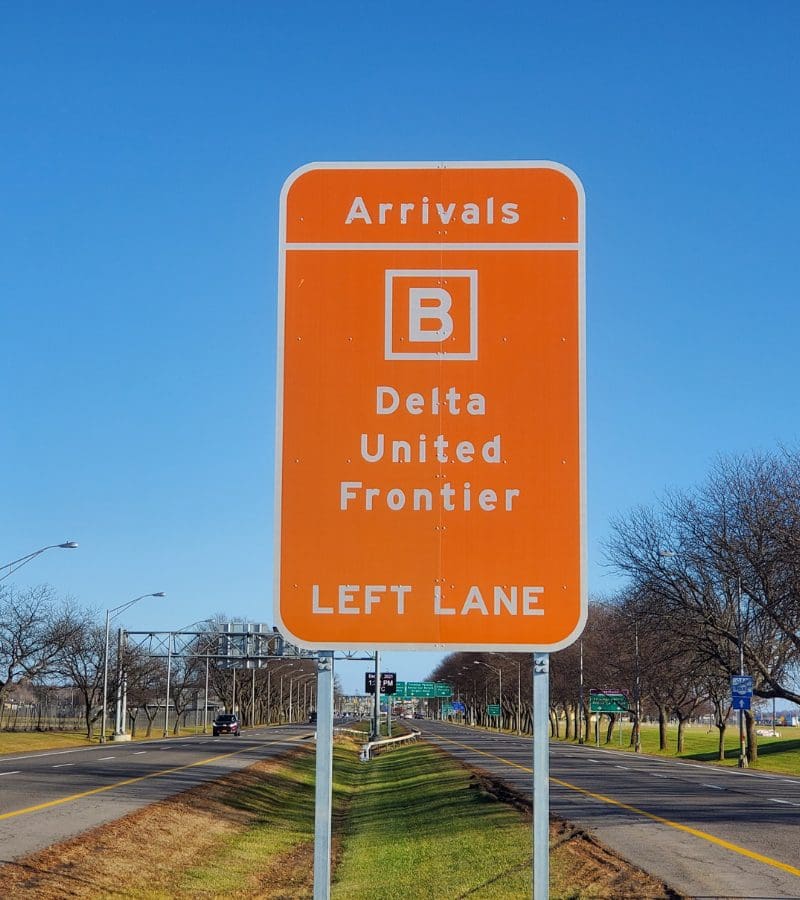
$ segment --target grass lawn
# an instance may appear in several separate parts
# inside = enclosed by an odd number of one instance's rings
[[[51,731],[0,731],[0,755],[51,750],[56,749],[93,746],[99,744],[99,735],[95,734],[91,741],[87,739],[85,732]],[[134,740],[162,740],[163,727],[154,727],[149,738],[145,736],[145,728],[140,728]],[[171,729],[168,738],[202,734],[202,726],[198,729],[192,726],[180,729],[178,735],[173,735]],[[210,722],[206,733],[211,734]]]
[[[739,747],[738,726],[728,726],[725,735],[725,763],[718,761],[718,733],[716,728],[710,730],[704,725],[689,725],[684,729],[684,749],[679,758],[711,762],[735,767],[738,763]],[[781,737],[758,737],[758,769],[800,775],[800,727],[785,727],[779,726],[775,729]],[[658,725],[644,722],[641,731],[642,752],[649,754],[674,757],[677,743],[677,726],[667,726],[667,751],[659,750]],[[631,731],[630,722],[623,723],[620,743],[620,729],[616,726],[611,742],[605,743],[605,722],[604,718],[600,734],[601,747],[633,752],[630,742]]]
[[[15,754],[48,750],[90,746],[92,742],[87,741],[85,733],[73,732],[23,732],[0,732],[0,754]]]

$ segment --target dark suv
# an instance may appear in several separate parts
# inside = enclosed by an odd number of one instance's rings
[[[212,724],[213,737],[223,733],[235,734],[238,737],[240,733],[240,725],[237,716],[233,714],[219,714]]]

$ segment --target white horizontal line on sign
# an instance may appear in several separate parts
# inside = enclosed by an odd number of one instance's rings
[[[476,243],[444,243],[438,242],[416,243],[354,243],[301,242],[297,243],[284,243],[283,250],[323,250],[336,251],[389,250],[393,251],[402,250],[462,251],[466,250],[489,251],[579,251],[583,246],[579,243],[502,243],[498,242]]]

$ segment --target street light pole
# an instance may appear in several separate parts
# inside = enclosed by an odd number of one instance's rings
[[[105,743],[107,704],[108,666],[109,640],[110,618],[110,610],[106,609],[105,632],[104,663],[103,692],[103,697],[101,723],[100,743]]]
[[[122,726],[123,676],[123,632],[120,627],[118,630],[117,651],[117,672],[116,691],[115,714],[114,739],[117,739],[122,733]]]
[[[269,665],[269,660],[267,660],[266,668],[267,672],[266,707],[266,723],[267,725],[271,724],[271,710],[272,706],[271,701],[271,669]]]
[[[67,541],[62,543],[46,546],[10,562],[0,566],[0,570],[9,569],[4,575],[0,575],[0,581],[4,580],[9,577],[17,570],[32,560],[48,550],[57,548],[64,549],[74,549],[79,546],[77,542],[73,541]]]
[[[371,738],[373,740],[378,740],[380,736],[380,654],[378,650],[375,650],[374,661],[375,684],[374,691],[374,704],[373,731]]]
[[[164,729],[163,736],[168,738],[168,723],[171,675],[171,666],[173,647],[175,638],[175,634],[183,632],[199,624],[207,624],[212,619],[205,619],[194,622],[168,634],[168,663],[167,672]],[[175,726],[177,727],[177,717]]]
[[[284,716],[283,684],[285,673],[294,667],[294,664],[290,664],[282,669],[280,673],[279,692],[279,724],[283,724]]]
[[[172,650],[174,635],[171,631],[167,636],[168,646],[168,661],[166,685],[165,711],[163,737],[168,738],[168,721],[169,709],[170,689]]]
[[[516,664],[518,672],[517,685],[517,701],[516,724],[516,732],[521,735],[521,662],[516,659],[509,659],[505,656],[501,656],[502,659]]]
[[[742,614],[742,593],[741,576],[737,578],[738,589],[738,623],[739,665],[739,675],[744,676],[744,643]],[[746,749],[746,742],[744,724],[744,710],[740,708],[738,712],[739,740],[739,751],[738,768],[748,768],[748,763]]]
[[[582,637],[579,641],[579,699],[578,722],[578,744],[584,744],[584,730],[583,726],[584,716],[584,691],[583,642]]]
[[[634,753],[641,753],[641,695],[640,672],[640,658],[639,643],[638,620],[634,620],[634,627],[635,657],[635,693],[636,729],[634,743]]]
[[[491,669],[498,674],[499,684],[499,698],[500,714],[498,718],[498,731],[502,731],[503,709],[502,700],[503,696],[502,689],[502,668],[498,668],[490,665],[480,660],[473,660],[474,664],[481,665]]]
[[[204,708],[203,719],[203,734],[207,734],[207,720],[208,702],[209,680],[209,663],[210,661],[208,647],[206,649],[205,672]]]
[[[108,662],[109,652],[109,637],[110,621],[142,599],[152,597],[164,597],[166,592],[156,592],[139,596],[127,602],[106,610],[103,680],[102,710],[100,743],[105,743],[105,737],[107,713]],[[77,546],[73,541],[63,545],[54,545],[61,547]],[[44,548],[35,555],[50,548]]]

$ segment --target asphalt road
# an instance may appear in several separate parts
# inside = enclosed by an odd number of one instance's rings
[[[582,827],[611,849],[687,896],[698,898],[800,898],[800,778],[713,766],[554,742],[550,744],[551,813]],[[428,739],[462,761],[491,773],[529,796],[532,790],[532,739],[518,738],[427,720],[414,722]]]
[[[313,727],[296,725],[245,730],[240,737],[201,735],[142,742],[112,742],[90,748],[50,751],[0,757],[0,863],[10,861],[192,787],[221,777],[263,759],[277,757],[313,735]]]

